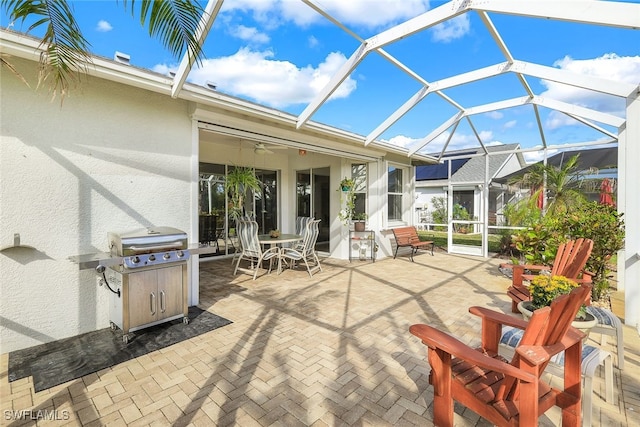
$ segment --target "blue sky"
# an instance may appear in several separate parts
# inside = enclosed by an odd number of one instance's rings
[[[189,80],[194,83],[216,82],[219,91],[298,115],[359,45],[358,41],[298,0],[226,0],[204,46],[206,58],[201,68],[192,70]],[[490,14],[491,20],[516,59],[637,84],[640,80],[640,32],[572,23]],[[429,82],[506,61],[476,12],[411,36],[384,49]],[[313,120],[365,136],[420,88],[420,84],[376,53],[370,53],[329,100],[312,116]],[[176,68],[181,58],[173,58],[124,7],[122,1],[72,1],[76,18],[94,53],[112,59],[116,50],[130,55],[132,65],[165,73]],[[437,6],[444,2],[416,0],[324,0],[320,3],[334,17],[364,39]],[[474,128],[486,144],[519,143],[525,148],[540,145],[532,106],[525,106],[472,117]],[[424,137],[457,111],[433,93],[381,135],[381,139],[408,146]],[[466,108],[527,95],[515,76],[510,74],[446,90],[445,94]],[[618,115],[624,114],[624,100],[604,95],[596,95],[529,77],[527,81],[536,94]],[[548,144],[571,143],[601,139],[603,135],[563,115],[541,108]],[[460,149],[478,145],[471,127],[464,121],[456,131],[448,149]],[[438,151],[448,135],[444,134],[425,151]],[[25,31],[28,26],[16,21],[11,29]],[[2,28],[11,25],[3,12]],[[530,161],[538,156],[528,155]]]

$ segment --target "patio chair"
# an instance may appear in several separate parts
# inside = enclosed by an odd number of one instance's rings
[[[241,220],[237,222],[237,233],[241,244],[242,250],[235,267],[233,275],[237,274],[241,260],[246,260],[250,262],[253,270],[248,272],[253,274],[253,280],[256,280],[258,269],[261,268],[263,261],[269,261],[269,265],[268,274],[272,269],[273,260],[278,260],[278,271],[280,271],[280,248],[275,246],[263,251],[258,239],[258,224],[254,221],[245,221]]]
[[[300,216],[296,218],[295,234],[300,235],[302,235],[306,229],[306,227],[309,222],[310,221],[314,219],[313,217],[306,217]]]
[[[255,221],[255,214],[245,214],[240,217],[233,220],[229,217],[229,222],[234,221],[235,225],[235,234],[237,241],[237,243],[231,236],[229,233],[229,240],[234,249],[233,255],[231,259],[231,264],[233,265],[237,258],[241,256],[242,250],[242,243],[240,240],[238,230],[240,221]]]
[[[523,264],[502,264],[500,268],[511,268],[513,271],[512,280],[512,284],[508,289],[507,294],[512,300],[512,312],[518,313],[517,304],[522,301],[530,301],[531,297],[530,292],[523,282],[524,280],[531,281],[535,276],[534,272],[539,272],[544,271],[552,275],[558,275],[567,277],[580,283],[591,283],[592,274],[584,270],[584,268],[593,248],[593,243],[592,239],[580,238],[563,243],[559,246],[554,260],[552,266]],[[588,295],[585,301],[586,304],[590,304],[590,295]],[[526,275],[525,271],[530,271]]]
[[[607,342],[607,336],[611,336],[615,338],[616,342],[615,344],[617,359],[617,366],[620,370],[624,370],[624,352],[623,329],[622,323],[618,316],[609,310],[601,307],[592,306],[586,307],[586,311],[595,317],[597,321],[596,326],[591,329],[591,333],[597,333],[601,334],[600,345],[604,347]]]
[[[302,242],[304,241],[304,235],[306,232],[308,223],[314,219],[314,217],[309,217],[299,216],[296,218],[295,229],[295,235],[302,235],[303,237],[301,241],[283,245],[287,247],[298,249],[302,248]]]
[[[410,332],[419,338],[428,348],[428,361],[431,368],[429,379],[434,388],[434,424],[440,426],[452,426],[454,422],[454,400],[469,408],[495,425],[504,426],[535,426],[540,416],[555,405],[562,408],[562,426],[579,426],[581,418],[581,368],[582,344],[585,334],[571,327],[571,323],[590,289],[589,285],[583,285],[553,301],[551,306],[536,310],[528,322],[513,316],[480,307],[470,307],[469,312],[482,318],[481,348],[474,349],[446,333],[428,325],[417,324],[410,327]],[[516,348],[514,357],[510,361],[499,355],[498,350],[503,325],[524,329],[522,338]],[[541,379],[541,375],[552,358],[564,350],[564,380],[562,389],[554,387]]]
[[[306,230],[303,234],[303,239],[301,244],[291,248],[285,247],[281,249],[281,259],[285,262],[289,261],[292,267],[300,260],[304,261],[310,276],[316,271],[322,271],[320,261],[315,250],[315,246],[319,233],[319,222],[322,220],[310,220],[307,225]],[[314,265],[310,266],[310,261]]]
[[[614,380],[612,364],[612,354],[600,348],[588,345],[583,345],[581,359],[581,370],[583,377],[583,397],[582,407],[583,427],[590,427],[592,418],[593,379],[596,374],[596,368],[601,365],[604,369],[605,395],[606,403],[614,404],[613,393],[613,386]],[[499,352],[506,357],[513,357],[516,348],[521,339],[523,334],[522,330],[505,326],[502,331],[502,335],[499,347]],[[562,352],[553,357],[547,367],[545,372],[558,377],[563,377],[564,353]]]

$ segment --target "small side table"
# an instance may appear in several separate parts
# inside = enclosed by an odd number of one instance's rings
[[[353,259],[366,260],[370,259],[373,263],[375,261],[377,246],[375,239],[375,232],[372,230],[357,231],[351,230],[349,232],[349,259],[350,263]],[[354,258],[354,249],[358,253]]]

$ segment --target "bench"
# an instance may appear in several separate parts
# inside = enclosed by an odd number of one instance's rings
[[[400,227],[392,229],[396,243],[396,249],[394,255],[394,259],[396,258],[399,247],[411,247],[410,259],[413,263],[413,255],[420,249],[425,249],[429,246],[431,246],[431,255],[434,256],[434,241],[420,241],[417,231],[415,226],[408,226],[404,227]]]

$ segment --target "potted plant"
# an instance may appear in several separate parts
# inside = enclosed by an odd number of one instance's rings
[[[345,225],[349,225],[349,224],[355,213],[355,201],[356,197],[355,190],[355,181],[346,177],[341,180],[337,190],[340,192],[340,203],[341,207],[344,203],[344,208],[340,211],[338,215],[340,219]]]
[[[339,190],[343,192],[351,192],[354,190],[355,186],[355,181],[352,179],[346,177],[340,181]]]
[[[256,176],[253,169],[248,167],[242,167],[236,166],[227,173],[225,184],[225,189],[230,197],[229,204],[229,217],[236,220],[242,217],[244,213],[244,203],[248,190],[257,191],[261,190],[261,182]]]
[[[365,226],[367,217],[368,217],[366,213],[362,212],[358,212],[360,213],[353,213],[351,218],[352,218],[354,225],[354,230],[357,231],[365,231]]]
[[[578,283],[566,277],[557,275],[552,276],[548,274],[541,274],[533,278],[529,287],[529,291],[532,297],[532,301],[521,301],[518,305],[518,309],[522,314],[524,319],[528,320],[534,311],[540,308],[551,305],[552,301],[561,295],[569,293],[573,289],[579,286]],[[586,311],[584,304],[578,312],[572,326],[583,331],[588,335],[589,331],[597,324],[597,319]]]

